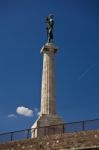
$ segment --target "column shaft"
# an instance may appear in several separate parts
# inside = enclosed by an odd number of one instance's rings
[[[55,74],[54,59],[54,55],[53,51],[47,51],[43,53],[43,67],[42,78],[42,82],[41,97],[41,114],[55,114],[56,112],[56,98],[55,83]]]

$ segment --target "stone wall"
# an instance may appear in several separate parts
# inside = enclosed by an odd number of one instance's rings
[[[81,149],[81,150],[85,149],[89,150],[93,149],[93,150],[97,149],[99,150],[99,130],[95,131],[90,131],[74,133],[70,133],[66,134],[67,133],[60,135],[54,135],[46,137],[40,138],[31,139],[18,141],[6,143],[4,144],[0,144],[0,150],[70,150]]]

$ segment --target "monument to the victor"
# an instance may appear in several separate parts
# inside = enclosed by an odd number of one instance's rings
[[[53,30],[54,24],[53,15],[49,15],[46,19],[46,23],[47,27],[46,26],[47,34],[47,43],[41,48],[41,52],[43,55],[43,63],[42,78],[41,95],[41,106],[40,115],[34,124],[33,123],[32,130],[32,137],[44,135],[44,132],[42,127],[40,130],[40,127],[50,126],[53,125],[62,124],[63,122],[63,121],[56,113],[56,96],[55,73],[55,64],[54,59],[56,51],[57,53],[57,48],[53,43]],[[34,128],[37,128],[36,132],[34,134]],[[58,130],[58,131],[62,128],[60,128],[56,130]],[[52,132],[51,129],[50,132]],[[56,126],[55,127],[56,129]],[[49,134],[49,131],[48,132]]]

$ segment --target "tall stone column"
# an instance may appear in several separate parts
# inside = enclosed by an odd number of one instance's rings
[[[63,125],[60,124],[63,124],[63,120],[57,115],[56,110],[56,95],[55,78],[55,58],[54,58],[57,51],[56,45],[55,47],[54,44],[50,43],[47,43],[42,47],[41,52],[43,55],[43,62],[42,77],[41,94],[41,108],[40,115],[34,124],[33,123],[32,130],[32,137],[39,137],[45,135],[45,130],[47,135],[49,134],[53,134],[53,130],[54,132],[55,133],[59,133],[63,131]],[[47,129],[46,130],[46,126],[52,126],[51,128]],[[57,125],[59,126],[54,126]]]
[[[59,133],[63,131],[63,120],[57,115],[56,110],[56,95],[55,78],[55,66],[54,61],[55,53],[57,52],[57,48],[56,47],[53,43],[53,28],[54,24],[53,15],[49,15],[46,19],[47,28],[46,26],[47,32],[47,43],[42,47],[41,52],[43,55],[43,64],[42,77],[41,94],[41,109],[40,114],[38,118],[35,122],[31,128],[32,128],[32,137],[38,137],[42,136],[46,134],[47,135],[55,133]],[[51,126],[51,128],[48,128],[48,126]],[[57,125],[59,126],[54,126]]]
[[[41,53],[43,53],[43,63],[42,78],[41,94],[41,114],[56,114],[56,94],[55,79],[55,70],[54,57],[57,50],[57,49],[53,44],[49,43],[48,43],[41,49]]]

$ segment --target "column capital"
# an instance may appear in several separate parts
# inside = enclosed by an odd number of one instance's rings
[[[42,47],[40,52],[42,53],[50,51],[48,52],[51,52],[56,53],[58,49],[53,43],[47,43]]]

